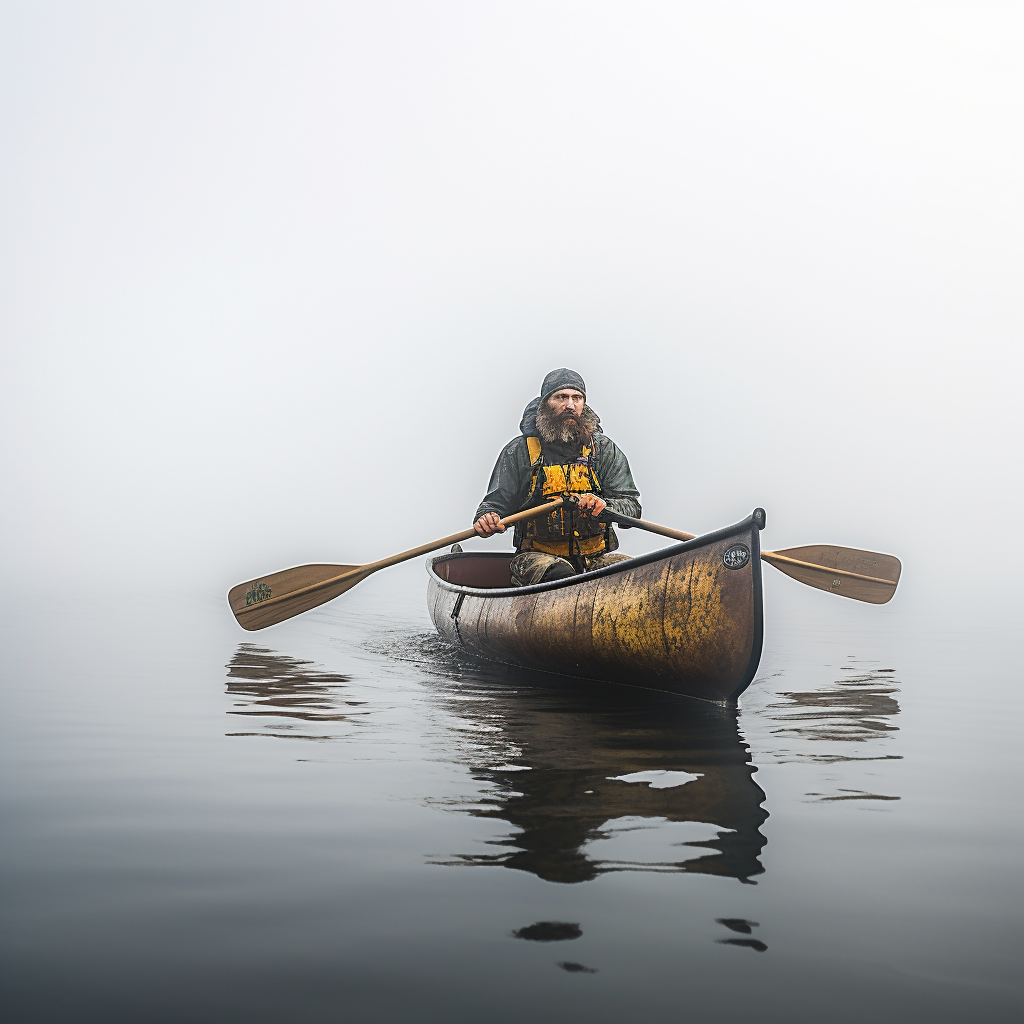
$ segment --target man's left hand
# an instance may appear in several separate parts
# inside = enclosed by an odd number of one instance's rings
[[[606,507],[606,502],[598,496],[591,492],[578,494],[576,503],[583,514],[593,517],[598,517]]]

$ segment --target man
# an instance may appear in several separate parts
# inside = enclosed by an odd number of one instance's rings
[[[562,368],[551,371],[544,379],[539,398],[530,403],[520,424],[522,435],[508,444],[498,457],[487,492],[477,510],[474,529],[482,538],[504,531],[499,518],[570,494],[576,499],[545,516],[540,515],[516,524],[514,542],[517,552],[511,564],[513,586],[522,586],[558,579],[621,561],[629,556],[614,553],[619,543],[612,526],[596,520],[603,510],[640,518],[639,492],[634,484],[626,457],[601,430],[599,417],[586,403],[586,387],[582,377],[573,370]]]

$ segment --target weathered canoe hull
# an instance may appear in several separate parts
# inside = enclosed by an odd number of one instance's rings
[[[525,668],[647,687],[719,702],[734,702],[752,680],[760,658],[763,628],[759,535],[764,513],[760,510],[734,526],[599,571],[526,588],[494,587],[494,582],[506,578],[510,553],[444,555],[429,560],[428,607],[436,629],[450,642],[477,656]],[[740,545],[750,554],[739,568],[728,568],[724,555]],[[485,586],[465,586],[465,579],[487,580]]]

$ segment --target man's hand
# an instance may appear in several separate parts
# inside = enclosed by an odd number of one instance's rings
[[[581,513],[593,517],[598,517],[606,507],[606,502],[594,493],[589,492],[578,495],[576,501]]]
[[[505,532],[506,527],[501,524],[499,515],[494,512],[488,512],[481,516],[474,524],[474,529],[477,534],[482,537],[488,537],[496,533],[501,533]]]

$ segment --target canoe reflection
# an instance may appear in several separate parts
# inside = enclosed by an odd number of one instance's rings
[[[505,820],[517,831],[491,845],[508,848],[492,854],[465,854],[436,862],[450,864],[496,864],[530,872],[545,880],[566,883],[587,881],[609,871],[684,871],[732,877],[745,881],[764,871],[759,858],[766,841],[759,828],[768,816],[762,805],[766,795],[754,781],[748,750],[740,735],[735,711],[690,699],[625,688],[593,685],[545,689],[510,671],[503,682],[487,680],[485,672],[446,687],[442,699],[472,737],[455,756],[472,766],[475,778],[486,785],[485,796],[464,808],[475,816]]]

